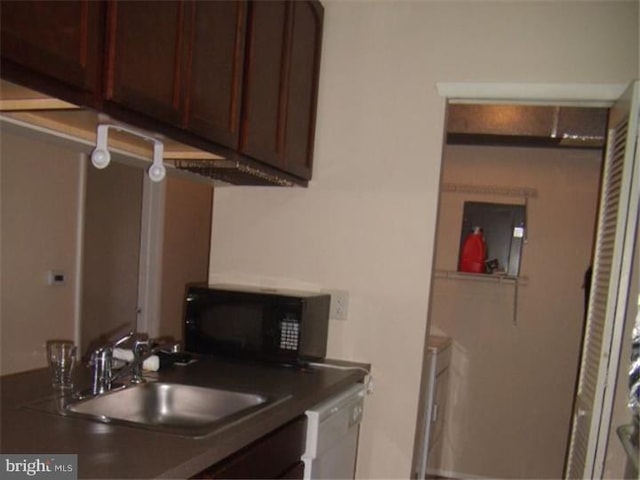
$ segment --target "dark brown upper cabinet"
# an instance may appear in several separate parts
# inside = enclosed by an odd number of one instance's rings
[[[323,8],[318,1],[300,1],[258,1],[250,3],[249,12],[247,58],[246,62],[240,152],[305,179],[311,179],[323,17]]]
[[[187,48],[185,35],[186,3],[182,1],[167,1],[150,3],[142,1],[110,1],[108,5],[105,99],[132,110],[169,123],[179,126],[182,118],[183,101],[180,83],[185,62]]]
[[[244,53],[244,40],[246,20],[246,3],[234,1],[164,1],[158,2],[114,1],[109,3],[108,24],[107,76],[105,99],[128,109],[169,123],[231,148],[237,148],[240,117],[240,94]]]
[[[2,55],[2,77],[13,81],[20,80],[20,83],[81,104],[93,104],[93,94],[99,91],[99,63],[101,55],[103,30],[102,18],[104,5],[100,2],[82,0],[78,1],[3,1],[1,5],[0,24],[0,43]]]
[[[244,1],[196,1],[191,11],[190,34],[190,42],[191,46],[186,80],[186,105],[184,123],[186,129],[227,147],[237,149],[239,140],[242,78],[243,73],[247,6]]]
[[[0,76],[4,79],[95,110],[139,128],[157,132],[175,140],[224,157],[266,183],[306,185],[311,176],[324,8],[317,0],[275,1],[126,0],[28,1],[1,1]]]

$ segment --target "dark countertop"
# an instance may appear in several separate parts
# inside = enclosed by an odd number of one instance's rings
[[[357,369],[312,368],[309,372],[291,368],[232,362],[213,359],[202,359],[185,367],[175,366],[156,373],[158,380],[202,386],[224,388],[268,395],[287,396],[285,400],[201,438],[196,438],[121,425],[100,423],[78,418],[62,416],[33,408],[33,404],[45,402],[54,396],[50,386],[48,369],[42,369],[0,377],[1,416],[0,421],[0,451],[5,454],[78,454],[78,478],[188,478],[298,416],[315,404],[362,380],[365,372]],[[344,366],[367,367],[366,365],[335,362]],[[88,382],[88,372],[84,371],[79,375]]]

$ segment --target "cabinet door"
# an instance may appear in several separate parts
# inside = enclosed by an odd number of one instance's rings
[[[110,1],[108,12],[108,60],[105,99],[119,105],[159,120],[179,125],[181,120],[182,96],[180,81],[185,55],[184,25],[186,14],[186,5],[184,1]]]
[[[249,17],[248,54],[246,65],[244,108],[240,148],[241,152],[306,179],[310,178],[313,148],[323,11],[318,1],[306,0],[293,2],[275,1],[258,1],[251,4]]]
[[[288,30],[288,12],[287,3],[283,1],[257,1],[250,4],[248,44],[244,91],[242,128],[240,150],[245,154],[275,166],[282,166],[284,154],[284,144],[285,110],[284,106],[286,86],[284,82],[286,64],[284,55]]]
[[[323,12],[322,6],[318,2],[310,1],[291,2],[292,15],[291,36],[287,84],[285,152],[285,167],[288,172],[306,179],[311,179],[313,155],[321,46],[322,36]]]
[[[305,449],[306,429],[306,416],[300,416],[285,425],[257,440],[251,444],[216,464],[190,478],[207,479],[258,479],[281,478],[302,478],[300,458]]]
[[[98,60],[102,31],[103,5],[99,2],[84,0],[80,1],[2,1],[0,21],[1,25],[0,47],[3,60],[3,77],[9,67],[4,61],[23,67],[34,73],[45,76],[49,82],[55,80],[74,87],[84,92],[93,92],[97,89],[98,69]]]
[[[187,80],[185,123],[187,129],[217,143],[234,149],[238,147],[240,116],[242,79],[246,25],[246,1],[214,1],[212,2],[195,2],[190,23],[191,49]]]
[[[301,461],[300,461],[288,470],[282,474],[279,478],[283,479],[294,480],[304,480],[304,472],[305,464]]]

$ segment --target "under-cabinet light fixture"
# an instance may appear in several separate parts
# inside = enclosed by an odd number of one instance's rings
[[[152,163],[147,170],[147,174],[152,181],[159,182],[165,178],[166,174],[166,168],[163,162],[163,142],[155,138],[130,128],[119,125],[107,124],[99,124],[97,128],[96,143],[96,147],[91,154],[91,161],[94,166],[99,169],[104,169],[110,164],[111,156],[108,147],[108,130],[111,128],[117,131],[123,131],[153,143],[153,154]]]

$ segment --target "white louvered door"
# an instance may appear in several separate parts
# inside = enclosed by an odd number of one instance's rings
[[[579,376],[578,390],[575,402],[573,422],[565,478],[601,478],[610,427],[610,419],[628,295],[638,212],[639,155],[638,147],[639,83],[635,81],[611,110],[602,184],[591,289]]]

